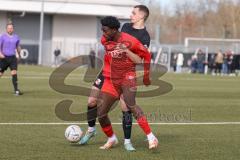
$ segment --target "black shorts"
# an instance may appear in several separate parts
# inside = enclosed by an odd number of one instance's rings
[[[11,71],[13,70],[17,70],[17,59],[15,55],[13,56],[6,57],[2,59],[0,59],[0,72],[3,73],[4,73],[4,70],[5,72],[8,68],[9,67]]]
[[[93,86],[94,86],[101,90],[102,86],[103,86],[104,80],[103,72],[101,71],[97,77],[97,78],[94,83]]]

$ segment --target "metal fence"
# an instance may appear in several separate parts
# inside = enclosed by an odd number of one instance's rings
[[[99,43],[84,43],[77,41],[71,40],[73,41],[43,41],[43,52],[41,56],[42,61],[42,65],[48,66],[59,65],[72,58],[77,56],[84,55],[88,55],[92,49],[95,53],[95,56],[102,59],[104,55],[104,50],[103,46]],[[207,46],[194,46],[186,47],[183,45],[158,45],[154,43],[151,43],[150,50],[152,54],[152,63],[156,64],[160,64],[166,66],[169,72],[173,71],[175,61],[173,56],[179,53],[182,53],[184,58],[183,65],[183,71],[189,71],[190,65],[193,55],[197,55],[197,53],[201,50],[204,56],[204,61],[207,62],[209,61],[209,57],[220,49],[224,48],[215,48]],[[37,62],[38,56],[38,46],[30,44],[23,44],[23,48],[24,52],[29,52],[29,57],[26,56],[25,57],[24,63],[33,63]],[[238,48],[235,44],[235,49],[234,46],[227,48],[222,51],[233,50],[236,55],[238,52]],[[54,52],[57,48],[62,53],[57,57],[55,57]],[[204,73],[208,73],[208,65],[205,65]],[[30,56],[31,58],[28,60]],[[57,62],[56,59],[57,58]]]

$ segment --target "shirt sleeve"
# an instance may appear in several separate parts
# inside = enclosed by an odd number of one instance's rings
[[[149,34],[146,38],[146,45],[148,46],[145,46],[149,48],[150,44],[150,37]]]

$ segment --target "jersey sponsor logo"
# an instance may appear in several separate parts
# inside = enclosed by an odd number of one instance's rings
[[[113,58],[117,58],[118,59],[122,58],[124,53],[120,51],[116,50],[112,50],[114,51],[110,51],[106,53],[111,56]]]
[[[117,45],[117,43],[114,43],[109,41],[109,43],[108,41],[105,45],[106,53],[112,57],[113,58],[120,59],[124,57],[125,53],[126,52],[122,52],[116,49]],[[122,44],[127,48],[131,48],[132,44],[130,41],[122,41],[121,44]]]
[[[116,49],[117,43],[113,43],[112,41],[109,41],[104,44],[106,51],[112,51]],[[122,41],[121,44],[124,44],[127,48],[131,48],[132,46],[132,42],[128,41]]]

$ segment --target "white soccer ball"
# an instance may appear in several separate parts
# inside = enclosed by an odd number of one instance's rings
[[[79,141],[83,134],[82,130],[81,129],[78,125],[71,125],[67,127],[65,131],[65,136],[68,141],[72,143],[75,143]]]

